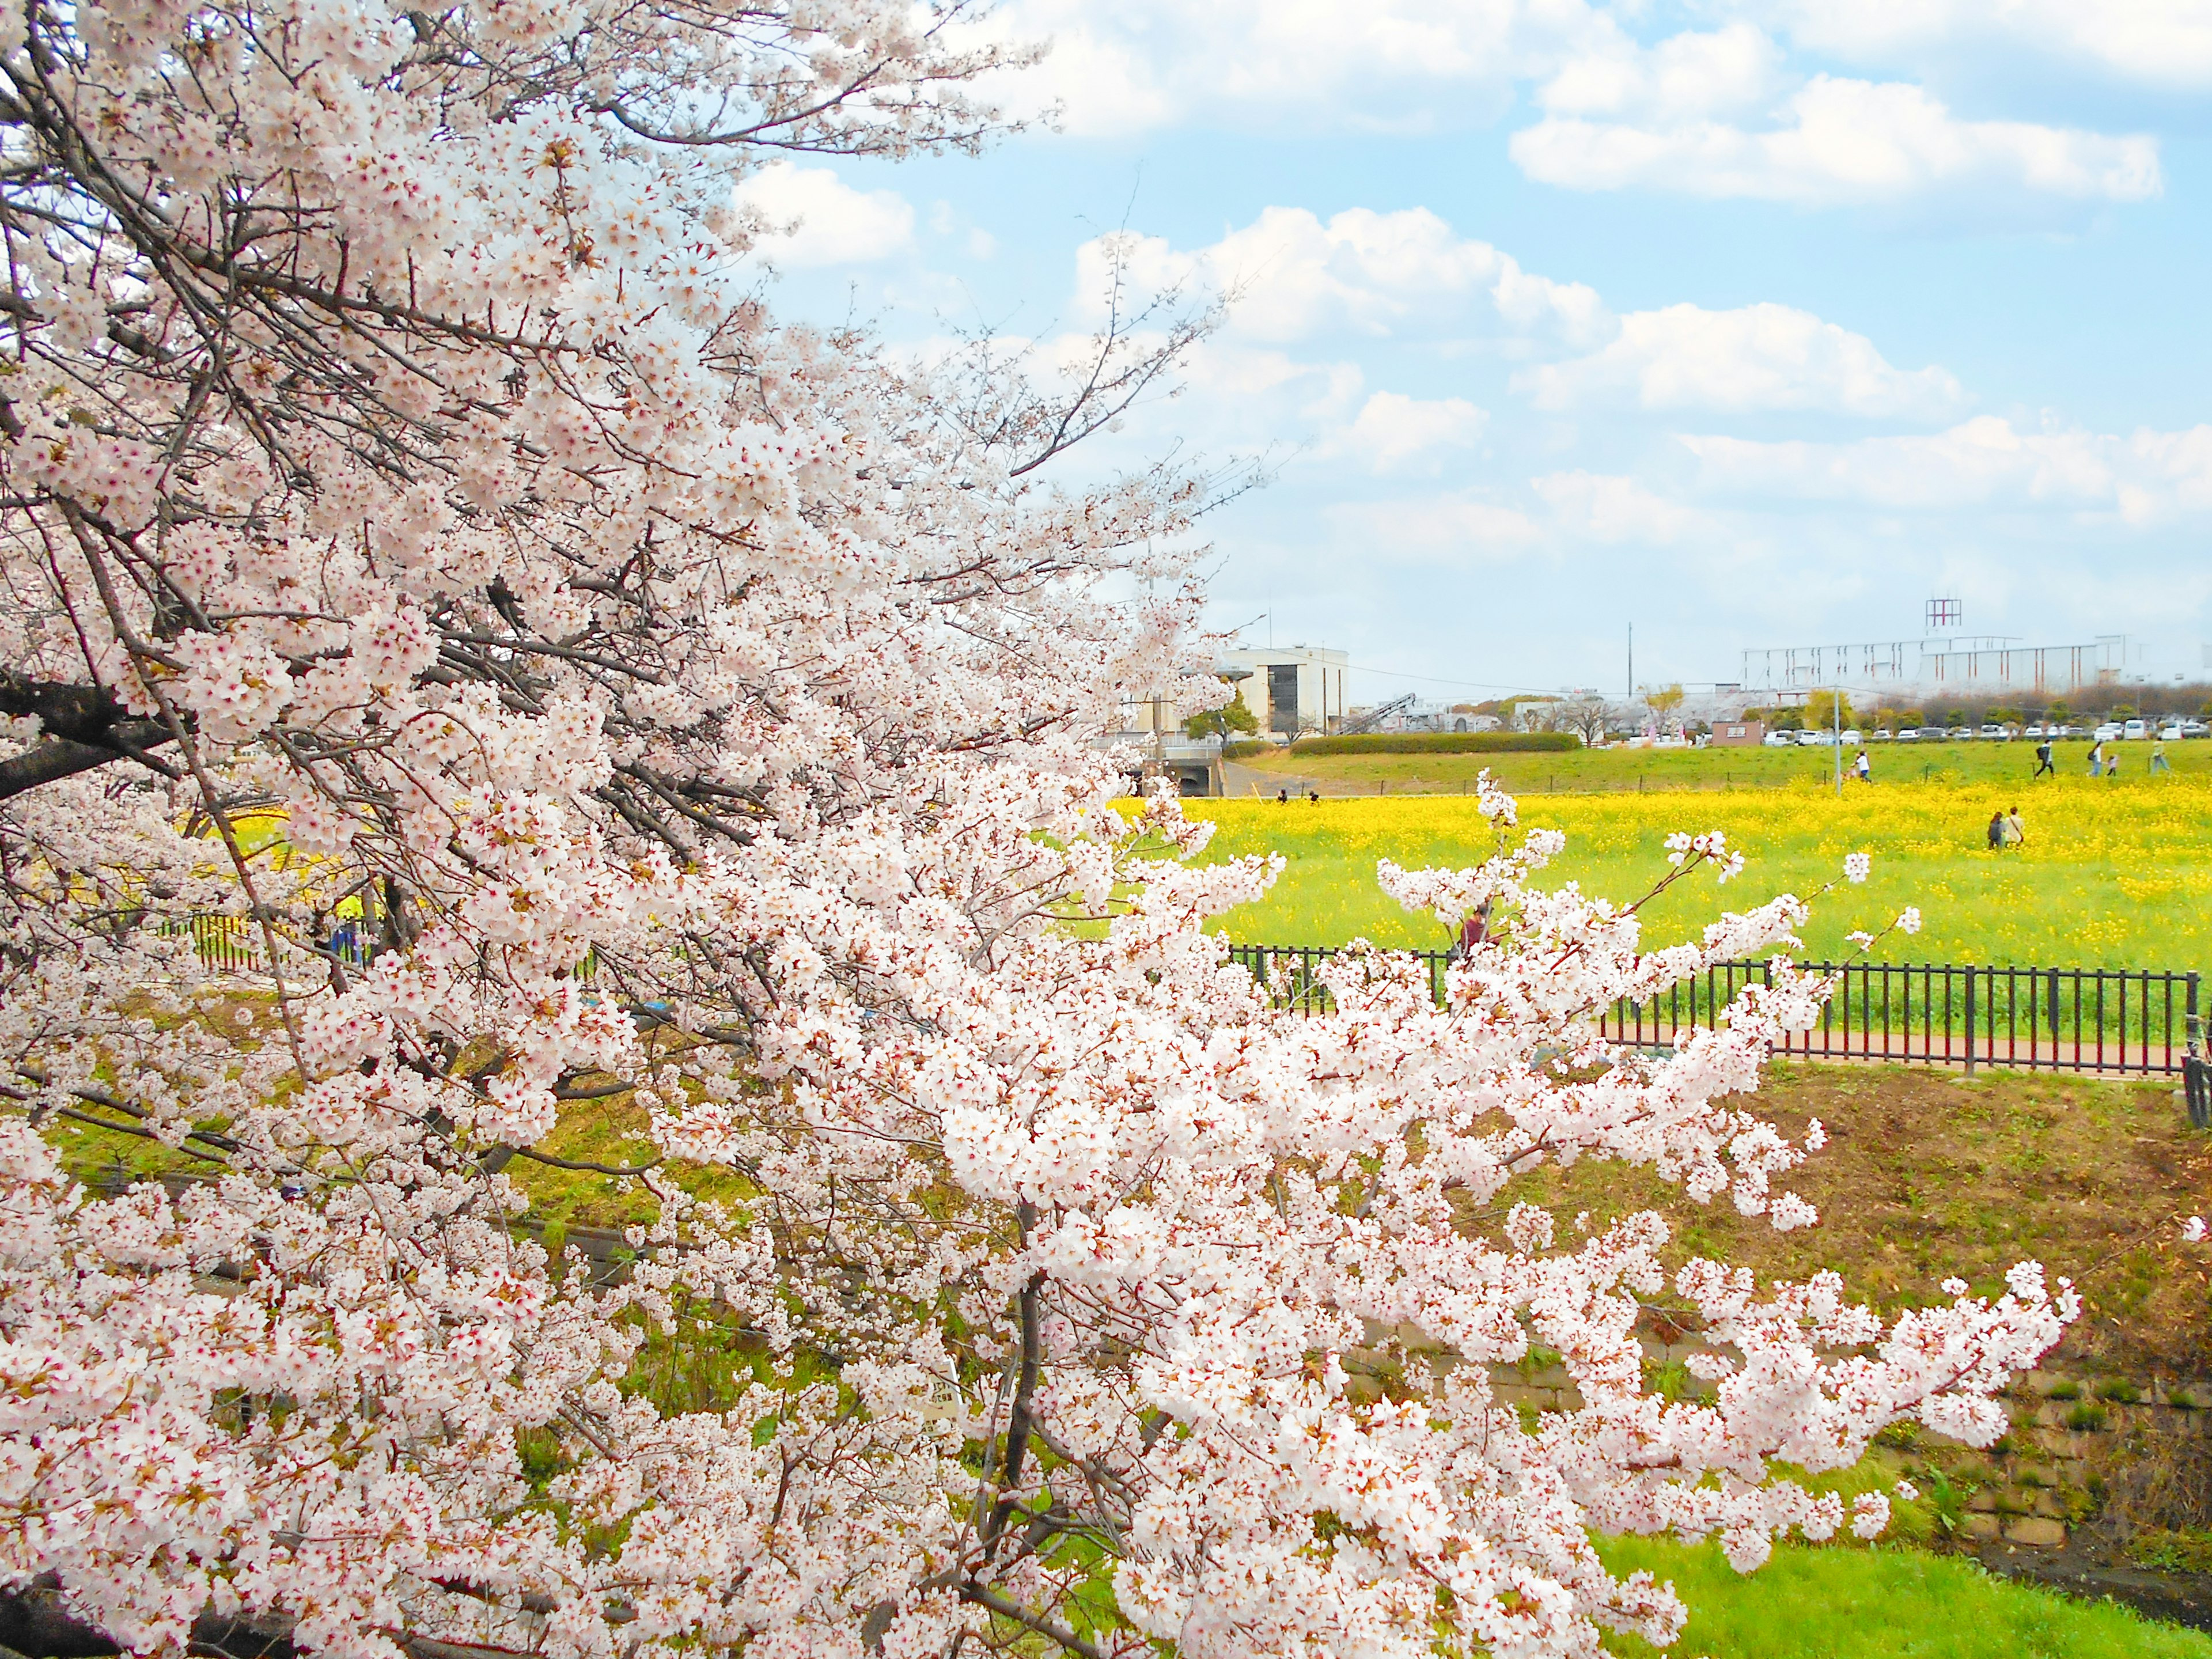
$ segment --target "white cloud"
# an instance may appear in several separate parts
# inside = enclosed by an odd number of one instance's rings
[[[1610,21],[1580,0],[1386,0],[1350,8],[1314,0],[1012,0],[993,20],[991,32],[1008,40],[1051,40],[1053,48],[1042,66],[988,89],[1019,110],[1057,101],[1065,129],[1084,136],[1121,135],[1176,124],[1249,128],[1406,130],[1488,124],[1504,106],[1515,81],[1545,73],[1559,58],[1613,31]]]
[[[1437,471],[1452,452],[1465,450],[1479,441],[1488,417],[1486,411],[1457,397],[1428,401],[1384,390],[1372,394],[1333,447],[1357,457],[1376,474],[1397,474]]]
[[[1540,538],[1538,526],[1523,512],[1498,503],[1471,490],[1370,502],[1342,502],[1326,509],[1334,542],[1352,555],[1381,562],[1467,566],[1516,559]]]
[[[1850,443],[1759,442],[1717,436],[1685,436],[1681,441],[1699,460],[1698,486],[1711,495],[1842,501],[1888,510],[2043,509],[2111,517],[2139,527],[2212,511],[2212,425],[2172,432],[2142,430],[2124,438],[2063,426],[2022,432],[2004,418],[1984,416],[1931,434],[1872,438]]]
[[[1384,212],[1359,208],[1338,213],[1325,223],[1306,209],[1269,206],[1250,224],[1198,251],[1180,252],[1157,238],[1119,238],[1132,279],[1146,290],[1194,285],[1230,297],[1230,328],[1246,337],[1284,343],[1339,331],[1378,337],[1408,331],[1428,332],[1462,318],[1479,301],[1517,331],[1554,331],[1572,343],[1595,344],[1610,331],[1613,321],[1594,289],[1527,272],[1510,256],[1483,241],[1460,238],[1445,221],[1424,208]],[[1079,300],[1097,307],[1117,239],[1099,238],[1084,245],[1078,258]]]
[[[2157,140],[2145,135],[2118,137],[2020,122],[1962,120],[1919,87],[1820,76],[1788,99],[1780,125],[1756,130],[1706,118],[1606,121],[1554,115],[1512,136],[1510,153],[1526,174],[1542,182],[1582,190],[1653,188],[1706,197],[1744,197],[1816,205],[1887,203],[1939,191],[2124,203],[2156,197],[2162,188]]]
[[[1572,470],[1532,478],[1531,488],[1553,508],[1559,526],[1571,534],[1604,543],[1672,544],[1694,533],[1711,532],[1713,522],[1706,514],[1655,494],[1632,477]]]
[[[1901,54],[1955,50],[1984,52],[1992,43],[2014,42],[2074,66],[2087,61],[2127,77],[2160,85],[2193,88],[2212,85],[2212,5],[2203,0],[1782,0],[1771,11],[1802,45],[1859,61],[1893,61]]]
[[[910,204],[894,191],[861,193],[843,184],[831,169],[802,167],[778,161],[747,179],[738,191],[738,203],[757,215],[763,226],[754,247],[758,257],[782,269],[875,261],[905,251],[911,245],[915,215]]]
[[[1739,22],[1711,33],[1681,33],[1646,48],[1620,34],[1566,63],[1537,94],[1537,103],[1553,115],[1632,117],[1664,121],[1707,118],[1736,111],[1750,112],[1769,103],[1781,86],[1781,53],[1769,37],[1753,24]]]
[[[1529,392],[1540,408],[1561,410],[1595,404],[1632,404],[1647,410],[1820,410],[1871,417],[1940,418],[1957,412],[1968,400],[1956,379],[1940,367],[1904,371],[1889,363],[1869,339],[1799,309],[1764,302],[1721,312],[1684,303],[1623,316],[1616,336],[1599,351],[1565,362],[1534,367],[1515,375],[1514,388]]]

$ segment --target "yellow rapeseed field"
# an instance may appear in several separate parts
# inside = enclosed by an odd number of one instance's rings
[[[1921,908],[1926,926],[1917,937],[1891,936],[1882,951],[1889,960],[2212,969],[2212,781],[2190,777],[2109,781],[2066,776],[2035,786],[1941,783],[1849,786],[1842,798],[1818,787],[1723,794],[1522,796],[1521,823],[1565,831],[1568,848],[1547,877],[1623,901],[1640,896],[1665,869],[1663,840],[1670,831],[1722,830],[1749,858],[1744,876],[1723,888],[1705,877],[1681,884],[1647,910],[1654,942],[1679,938],[1714,914],[1785,890],[1808,897],[1832,880],[1836,890],[1817,901],[1805,941],[1814,955],[1843,954],[1847,932],[1877,929],[1906,904]],[[1224,919],[1223,930],[1241,942],[1336,945],[1358,936],[1399,946],[1437,946],[1446,942],[1434,921],[1406,914],[1375,887],[1375,864],[1385,857],[1410,866],[1476,863],[1492,843],[1471,797],[1415,796],[1320,801],[1208,800],[1185,803],[1190,815],[1218,825],[1208,857],[1279,850],[1291,862],[1267,900]],[[1993,811],[2018,805],[2027,823],[2026,847],[1997,854],[1987,850],[1984,830]],[[1844,855],[1860,849],[1874,854],[1874,877],[1861,887],[1841,884]]]

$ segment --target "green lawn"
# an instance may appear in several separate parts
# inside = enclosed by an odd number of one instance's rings
[[[1607,1540],[1601,1552],[1614,1572],[1643,1569],[1673,1583],[1692,1614],[1672,1653],[1720,1659],[2212,1659],[2212,1639],[2199,1632],[2147,1620],[2113,1603],[2085,1603],[1990,1576],[1971,1561],[1905,1549],[1784,1548],[1752,1576],[1735,1575],[1713,1543],[1689,1548],[1664,1540]],[[1642,1659],[1655,1650],[1634,1638],[1615,1638],[1607,1644],[1613,1652]]]
[[[1475,777],[1486,768],[1510,790],[1535,793],[1656,790],[1776,788],[1833,782],[1833,750],[1765,749],[1647,750],[1615,748],[1555,753],[1304,756],[1279,750],[1239,763],[1260,779],[1233,793],[1272,793],[1272,785],[1310,779],[1328,793],[1471,793]],[[1876,781],[1883,783],[2025,784],[2034,767],[2034,743],[2010,741],[1867,744]],[[2212,739],[2167,744],[2169,761],[2180,777],[2212,778]],[[2120,783],[2148,777],[2148,742],[2108,744],[2106,750],[2120,758]],[[2062,776],[2087,778],[2087,740],[2060,743],[2054,760]]]

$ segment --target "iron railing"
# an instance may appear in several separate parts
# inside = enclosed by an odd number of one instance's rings
[[[1776,1050],[1790,1056],[1960,1066],[1970,1073],[1982,1064],[2065,1072],[2185,1076],[2192,1113],[2212,1123],[2212,1077],[2203,1070],[2199,974],[2164,970],[1853,963],[1800,963],[1838,981],[1815,1028],[1790,1036]],[[1715,1024],[1742,988],[1770,978],[1767,963],[1740,960],[1720,963],[1645,1003],[1618,1002],[1600,1012],[1595,1024],[1601,1037],[1631,1046],[1664,1048],[1686,1030]],[[1274,1006],[1307,1012],[1326,1012],[1332,1004],[1319,970],[1337,952],[1314,946],[1232,945],[1230,955],[1273,988]],[[257,926],[243,916],[198,915],[169,927],[189,932],[204,964],[218,970],[252,969],[264,949]],[[361,968],[371,953],[366,930],[356,921],[342,921],[314,946]],[[1449,953],[1422,950],[1408,953],[1423,964],[1434,1000],[1443,1001]]]
[[[265,949],[258,925],[249,917],[222,915],[199,915],[165,924],[162,930],[172,937],[189,932],[197,955],[205,967],[218,971],[251,970],[265,965]],[[372,949],[366,929],[359,921],[340,920],[325,936],[314,941],[313,949],[334,954],[356,969],[366,966]],[[292,927],[280,921],[277,930],[295,944],[299,943]]]
[[[2189,1073],[2191,1054],[2201,1055],[2200,975],[2193,972],[1856,962],[1800,963],[1838,981],[1816,1026],[1778,1045],[1776,1052],[1800,1057],[1960,1066],[1970,1073],[1982,1065],[2075,1072],[2162,1075]],[[1732,961],[1717,965],[1646,1003],[1619,1002],[1598,1013],[1599,1035],[1631,1047],[1668,1048],[1681,1032],[1715,1024],[1744,987],[1766,981],[1771,971],[1764,961]],[[1319,947],[1236,945],[1231,956],[1274,988],[1275,1006],[1312,1013],[1331,1006],[1318,970],[1336,952]],[[1410,953],[1425,966],[1432,995],[1442,1003],[1449,954],[1425,950]]]

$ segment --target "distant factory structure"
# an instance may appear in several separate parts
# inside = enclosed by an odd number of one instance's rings
[[[1287,647],[1237,647],[1222,653],[1223,663],[1250,671],[1237,684],[1237,695],[1257,720],[1261,732],[1292,738],[1305,733],[1333,734],[1341,726],[1346,714],[1346,681],[1349,654],[1343,651],[1304,645]]]
[[[1958,633],[1963,611],[1956,599],[1929,600],[1922,638],[1746,649],[1742,653],[1741,689],[1747,695],[1798,692],[1822,687],[1918,688],[1962,692],[2012,690],[2063,692],[2116,682],[2130,667],[2130,641],[2125,635],[2099,635],[2084,643],[2024,646],[2016,636]]]

